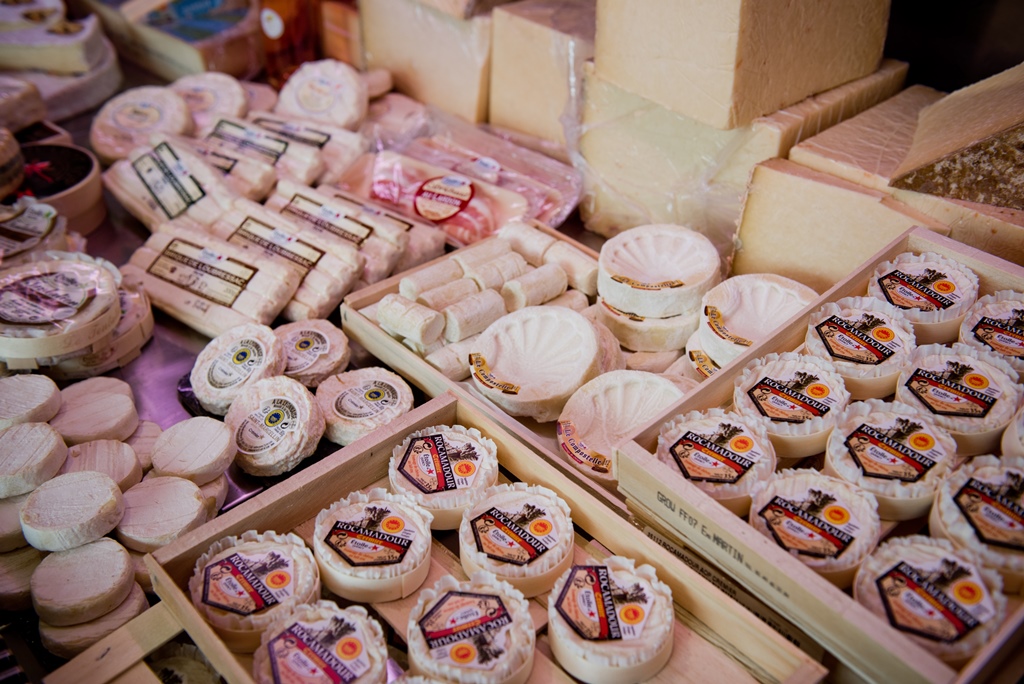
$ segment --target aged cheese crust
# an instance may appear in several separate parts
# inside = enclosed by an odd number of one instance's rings
[[[57,627],[41,621],[39,625],[40,638],[44,647],[53,654],[66,659],[72,658],[103,638],[107,636],[149,608],[149,604],[141,587],[136,582],[125,600],[110,612],[92,621],[65,627]]]
[[[286,366],[287,358],[282,344],[269,327],[255,324],[247,324],[230,329],[212,340],[198,356],[190,375],[192,389],[204,409],[217,415],[225,415],[231,404],[246,387],[264,378],[280,375]]]
[[[46,422],[56,414],[61,404],[61,394],[55,383],[45,375],[31,374],[0,378],[0,430],[19,423]]]
[[[207,521],[205,498],[196,484],[183,478],[167,476],[156,476],[148,478],[124,493],[124,513],[116,528],[117,537],[127,548],[142,552],[153,552]]]
[[[54,626],[68,626],[90,621],[110,612],[126,599],[134,584],[134,571],[128,552],[113,539],[103,538],[74,549],[51,554],[43,560],[32,575],[31,585],[33,608],[42,621]]]
[[[152,448],[151,463],[154,476],[173,476],[190,480],[199,486],[209,483],[224,473],[235,459],[235,442],[230,428],[220,421],[203,416],[186,419],[172,426],[158,436]]]
[[[401,377],[383,368],[369,367],[346,372],[329,377],[316,388],[316,399],[326,422],[325,436],[331,441],[344,446],[351,443],[409,411],[412,407],[413,399],[411,388]]]
[[[115,481],[123,492],[140,482],[143,474],[141,466],[132,447],[117,440],[104,439],[80,443],[67,449],[67,457],[59,472],[97,471],[106,473]]]
[[[0,499],[5,499],[30,492],[47,481],[58,473],[67,456],[67,448],[59,433],[46,423],[24,423],[0,430]]]

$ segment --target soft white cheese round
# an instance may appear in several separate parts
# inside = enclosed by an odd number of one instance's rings
[[[282,342],[287,358],[284,374],[311,388],[315,388],[328,377],[343,372],[348,365],[351,356],[348,338],[342,331],[327,320],[319,319],[311,319],[303,321],[297,321],[275,328],[274,332]]]
[[[71,446],[67,451],[67,456],[59,472],[97,471],[106,473],[117,483],[122,492],[139,483],[142,479],[143,472],[133,449],[127,444],[114,440],[96,440]]]
[[[33,608],[41,620],[55,626],[68,626],[89,621],[107,614],[126,599],[135,582],[133,565],[127,550],[114,540],[107,538],[101,539],[71,550],[49,554],[34,571],[31,582]]]
[[[30,494],[26,494],[0,499],[0,553],[6,553],[28,545],[22,532],[19,512]]]
[[[152,452],[157,440],[162,433],[162,428],[155,422],[144,420],[140,420],[138,427],[124,442],[132,447],[144,472],[152,469]]]
[[[368,104],[368,93],[366,84],[355,69],[343,62],[331,59],[319,61],[307,62],[294,72],[281,89],[274,111],[279,114],[289,114],[303,119],[326,122],[344,128],[355,129],[366,116]]]
[[[137,584],[133,584],[130,593],[113,611],[91,621],[71,626],[59,627],[40,621],[39,632],[42,644],[48,651],[62,658],[71,659],[97,642],[114,632],[135,617],[149,609],[149,604],[141,587]]]
[[[30,610],[32,606],[30,584],[32,575],[45,556],[45,552],[30,546],[0,554],[0,610],[9,611],[17,611]]]
[[[960,327],[959,342],[1001,355],[1018,373],[1024,373],[1024,293],[1008,290],[1004,290],[980,297],[968,311]]]
[[[198,356],[190,374],[191,387],[196,397],[205,410],[217,415],[225,415],[231,404],[247,386],[267,377],[281,375],[287,365],[287,357],[283,345],[268,326],[254,324],[247,324],[230,329],[213,339]]]
[[[383,426],[409,411],[413,404],[412,390],[402,377],[383,368],[369,367],[341,373],[327,378],[317,388],[315,397],[326,422],[325,435],[330,441],[345,446]]]
[[[69,385],[61,390],[62,402],[68,402],[81,403],[101,393],[109,393],[120,394],[134,401],[134,393],[129,383],[117,378],[106,376],[101,376],[82,380]]]
[[[207,521],[217,516],[220,510],[224,505],[231,487],[231,482],[228,478],[226,472],[214,480],[199,487],[204,499],[204,504]]]
[[[66,459],[68,450],[59,433],[46,423],[22,423],[0,431],[0,498],[7,498],[30,492],[57,474]]]
[[[609,328],[624,348],[636,351],[658,352],[682,349],[690,336],[697,331],[700,320],[698,313],[676,315],[664,318],[643,317],[631,312],[614,307],[601,297],[598,297],[597,320]]]
[[[59,475],[39,486],[29,497],[20,511],[22,530],[27,542],[38,549],[49,551],[64,551],[96,540],[113,530],[121,520],[125,507],[122,493],[115,482],[106,474],[93,471],[83,471]]]
[[[685,347],[683,356],[689,363],[692,370],[694,379],[700,382],[710,377],[720,370],[721,366],[710,357],[703,349],[700,341],[701,333],[699,328],[688,339]]]
[[[25,374],[0,378],[0,430],[17,424],[34,422],[45,423],[55,416],[61,406],[61,394],[55,383],[48,377],[36,374]]]
[[[607,326],[597,320],[591,320],[591,324],[597,337],[599,348],[599,372],[603,374],[615,370],[624,370],[626,366],[626,356],[617,338]]]
[[[93,120],[90,132],[90,147],[105,165],[126,158],[133,149],[148,144],[150,136],[155,133],[167,133],[187,136],[194,130],[193,120],[187,103],[179,94],[167,88],[156,86],[142,86],[127,90],[112,98],[102,107]]]
[[[159,476],[147,479],[124,493],[124,514],[116,528],[117,537],[128,548],[142,552],[152,552],[203,524],[207,520],[205,498],[195,483],[180,477]]]
[[[171,83],[168,87],[184,99],[191,114],[195,130],[204,130],[222,117],[242,117],[247,113],[249,106],[248,94],[241,84],[231,75],[217,72],[205,72],[197,74],[188,74]]]
[[[50,425],[58,432],[68,446],[96,440],[113,440],[122,441],[130,437],[138,427],[139,419],[134,402],[131,398],[123,394],[110,392],[99,392],[91,394],[64,395],[61,409],[50,421]]]
[[[188,479],[200,487],[220,477],[230,466],[235,458],[236,448],[232,430],[223,422],[209,417],[201,416],[187,419],[176,424],[161,433],[154,443],[151,456],[152,471],[155,476],[170,476]]]

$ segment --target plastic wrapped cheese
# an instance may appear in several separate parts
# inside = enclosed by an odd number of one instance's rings
[[[178,93],[166,88],[155,86],[142,86],[127,90],[112,98],[102,107],[93,120],[90,132],[90,146],[103,162],[108,164],[127,157],[132,150],[147,143],[149,135],[155,132],[165,132],[178,135],[189,135],[193,130],[193,120],[187,103]]]
[[[184,99],[191,115],[195,130],[203,130],[220,116],[229,116],[240,117],[245,115],[249,107],[249,100],[247,92],[237,80],[230,75],[218,72],[206,72],[198,74],[190,74],[182,77],[171,83],[168,87]]]
[[[288,114],[304,119],[325,122],[347,128],[356,128],[366,115],[368,103],[368,93],[366,84],[355,69],[346,63],[331,59],[307,62],[294,72],[282,88],[274,112]]]

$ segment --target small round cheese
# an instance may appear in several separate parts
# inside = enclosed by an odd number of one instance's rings
[[[429,573],[431,541],[430,528],[434,516],[409,497],[401,494],[392,494],[381,488],[376,488],[367,493],[357,491],[320,512],[316,518],[313,549],[319,566],[323,584],[334,593],[349,600],[375,603],[396,600],[408,596],[418,589]]]
[[[247,112],[249,107],[248,94],[239,82],[231,75],[215,72],[205,72],[197,74],[188,74],[171,83],[168,87],[183,98],[187,105],[194,123],[193,130],[204,130],[222,117],[243,117]]]
[[[876,547],[881,531],[876,500],[872,494],[839,480],[805,468],[779,472],[766,482],[760,483],[753,490],[749,521],[752,526],[827,580],[841,588],[849,587],[861,562]]]
[[[62,658],[71,659],[94,644],[112,633],[148,609],[149,605],[142,588],[137,584],[133,584],[130,592],[123,602],[110,612],[94,620],[76,625],[61,627],[50,625],[43,621],[39,622],[39,633],[43,645],[49,652]]]
[[[787,352],[780,354],[769,354],[750,363],[737,378],[734,385],[733,402],[738,412],[764,416],[768,419],[767,430],[781,466],[786,464],[781,459],[793,460],[820,453],[825,449],[829,434],[835,424],[836,416],[846,408],[850,398],[843,381],[830,362],[818,357]]]
[[[979,282],[973,271],[951,259],[935,253],[926,252],[921,254],[905,253],[879,265],[868,282],[868,295],[888,302],[903,310],[907,319],[913,323],[918,345],[956,341],[961,323],[978,296]]]
[[[1024,390],[1018,383],[1017,373],[1005,361],[994,354],[981,351],[963,344],[955,344],[950,347],[934,344],[918,348],[900,374],[896,392],[897,400],[915,407],[931,416],[936,423],[949,431],[957,442],[959,453],[967,456],[992,452],[997,449],[1002,434],[1019,407]]]
[[[0,499],[0,553],[6,553],[28,545],[22,532],[20,520],[20,511],[30,493],[21,495]]]
[[[0,378],[0,430],[16,424],[36,422],[45,423],[55,416],[61,406],[61,394],[55,383],[46,376],[33,374],[29,375],[17,375]]]
[[[7,611],[19,611],[28,610],[32,607],[30,583],[32,574],[47,554],[31,546],[27,546],[16,550],[0,554],[0,610]]]
[[[118,539],[128,548],[142,552],[153,552],[206,522],[205,498],[196,484],[186,479],[177,477],[152,477],[124,492],[124,514],[116,529]]]
[[[655,374],[641,371],[619,370],[603,374],[583,385],[567,402],[558,420],[557,433],[560,447],[572,465],[606,487],[614,488],[617,477],[615,450],[641,427],[651,422],[684,396],[683,392],[668,379]]]
[[[61,392],[62,402],[82,403],[101,393],[109,393],[120,394],[134,401],[133,391],[129,383],[117,378],[106,376],[100,376],[79,381],[65,387]]]
[[[210,520],[217,516],[220,510],[225,504],[231,486],[231,482],[228,478],[226,472],[212,481],[199,487],[204,498],[206,519]]]
[[[528,681],[533,665],[536,638],[528,603],[519,591],[487,572],[479,571],[462,583],[450,575],[443,576],[433,587],[422,591],[415,606],[409,613],[407,639],[411,674],[470,684],[522,684]]]
[[[671,657],[674,641],[675,615],[671,589],[657,578],[654,568],[649,565],[636,566],[632,559],[612,555],[600,563],[573,566],[557,580],[548,598],[548,634],[553,655],[560,666],[577,679],[590,682],[609,681],[630,684],[650,679],[660,671]]]
[[[277,684],[283,681],[327,681],[357,684],[376,684],[387,680],[388,649],[381,626],[361,605],[341,609],[332,601],[321,600],[309,605],[296,605],[281,613],[261,636],[260,647],[254,652],[253,673],[257,684]]]
[[[886,520],[909,520],[925,516],[932,504],[937,485],[954,464],[957,444],[948,433],[916,409],[898,402],[889,403],[878,400],[852,403],[838,418],[827,444],[824,473],[848,482],[874,494],[878,502],[879,517]]]
[[[0,498],[7,498],[30,492],[57,474],[66,458],[67,448],[59,433],[46,423],[22,423],[0,431]]]
[[[126,599],[134,584],[134,569],[128,553],[120,544],[110,538],[104,538],[70,550],[49,554],[40,564],[32,575],[31,584],[33,608],[41,620],[55,626],[68,626],[90,621],[110,612]]]
[[[458,425],[425,427],[408,435],[393,450],[388,472],[391,491],[407,495],[433,515],[431,528],[437,530],[454,529],[459,526],[464,511],[481,499],[485,490],[496,482],[498,471],[497,448],[493,441],[481,434],[479,430]]]
[[[132,399],[122,394],[99,392],[94,394],[70,397],[65,394],[60,412],[50,421],[50,425],[57,430],[69,446],[86,442],[106,439],[122,441],[131,436],[138,427],[139,420],[135,405]]]
[[[329,377],[316,388],[316,400],[326,422],[325,436],[331,441],[344,446],[349,444],[405,414],[412,408],[413,398],[411,388],[400,376],[383,368],[369,367],[343,373]]]
[[[300,537],[292,534],[281,535],[271,531],[260,533],[250,530],[237,537],[227,537],[216,542],[197,559],[188,589],[194,606],[224,641],[229,650],[241,653],[250,653],[258,648],[261,634],[279,615],[293,605],[312,602],[320,596],[319,571],[315,559]]]
[[[1020,457],[1024,458],[1024,406],[1021,407],[1005,430],[1000,441],[1002,456]]]
[[[107,473],[123,492],[142,481],[142,469],[132,448],[127,444],[114,440],[95,440],[75,445],[68,449],[66,459],[59,472],[63,473],[84,471],[97,471]]]
[[[768,436],[764,419],[758,416],[728,413],[720,409],[711,409],[704,411],[694,411],[674,417],[660,427],[657,450],[658,459],[678,469],[684,477],[734,513],[745,518],[750,508],[750,492],[757,483],[767,480],[774,473],[776,465],[775,451]]]
[[[110,99],[94,117],[90,131],[90,147],[106,165],[125,158],[136,148],[147,145],[153,133],[167,133],[187,136],[194,130],[193,120],[187,103],[179,94],[167,88],[156,86],[143,86],[129,89]]]
[[[28,543],[39,549],[49,551],[64,551],[96,540],[113,530],[121,520],[125,507],[123,496],[117,484],[107,475],[93,470],[59,475],[39,486],[29,497],[20,512],[23,533]]]
[[[285,324],[275,329],[275,333],[282,342],[287,358],[284,374],[311,388],[315,388],[328,377],[343,372],[348,365],[351,357],[348,338],[342,331],[327,320],[319,319],[312,319]]]
[[[125,441],[135,452],[143,471],[149,471],[152,467],[152,452],[157,440],[162,433],[161,427],[152,421],[140,420],[139,424],[134,433]]]
[[[965,549],[955,549],[949,541],[915,535],[890,539],[879,546],[863,563],[853,588],[854,598],[874,613],[887,620],[892,627],[909,635],[919,645],[955,667],[959,667],[993,637],[1005,618],[1007,603],[1002,591],[1002,582],[997,572],[983,568],[977,554]]]
[[[481,569],[491,572],[499,579],[508,582],[528,599],[550,590],[556,580],[573,562],[574,534],[569,507],[556,493],[544,487],[517,482],[489,487],[479,502],[465,510],[459,529],[459,554],[463,568],[468,576]]]
[[[366,116],[368,105],[367,85],[356,70],[347,64],[333,59],[327,59],[319,61],[307,62],[291,75],[280,91],[277,103],[274,108],[274,113],[291,115],[304,119],[329,123],[344,128],[355,129]]]
[[[185,684],[220,684],[222,680],[217,670],[197,647],[191,644],[172,643],[167,644],[152,655],[149,660],[149,667],[161,682],[181,682]]]
[[[209,483],[222,475],[235,459],[236,446],[232,431],[225,423],[212,418],[201,416],[181,421],[161,433],[154,444],[151,457],[153,473],[157,476],[171,476],[189,479],[199,486]]]
[[[1024,293],[1004,290],[981,297],[968,311],[960,327],[959,341],[973,347],[998,354],[1005,360],[1019,373],[1024,373]]]
[[[827,303],[810,317],[805,342],[806,353],[826,359],[832,362],[854,400],[885,397],[894,393],[899,372],[908,360],[916,346],[913,328],[898,308],[878,299],[869,297],[850,297]]]
[[[601,297],[598,297],[597,319],[611,330],[622,346],[630,350],[656,352],[682,349],[691,335],[697,331],[700,320],[698,314],[684,314],[663,318],[655,318],[645,317],[614,307]]]
[[[247,386],[267,377],[281,375],[287,365],[287,357],[283,345],[268,326],[254,324],[245,324],[228,330],[211,341],[198,356],[190,374],[191,387],[196,397],[204,409],[216,415],[225,415],[231,404]]]

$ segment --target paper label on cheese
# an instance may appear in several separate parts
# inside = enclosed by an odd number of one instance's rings
[[[814,328],[829,353],[833,358],[865,365],[877,365],[883,363],[904,348],[904,343],[895,332],[891,321],[884,315],[868,311],[856,317],[831,316]]]
[[[207,380],[215,389],[226,389],[237,385],[245,381],[252,373],[264,363],[265,352],[261,343],[254,339],[248,339],[241,340],[213,360],[207,372]]]
[[[452,217],[459,213],[467,207],[475,194],[475,186],[469,179],[457,176],[445,176],[430,179],[422,183],[416,190],[413,202],[414,209],[417,214],[432,221],[443,221]]]
[[[542,507],[528,502],[515,509],[506,509],[492,507],[470,521],[477,549],[492,559],[520,566],[530,564],[557,544],[558,536],[549,513]]]
[[[720,370],[720,366],[711,359],[707,354],[700,350],[688,351],[688,357],[693,365],[697,372],[705,378],[711,377],[715,373]]]
[[[586,445],[579,434],[579,430],[571,420],[558,421],[556,429],[561,448],[573,461],[588,466],[596,472],[607,473],[611,472],[611,459]]]
[[[147,269],[148,273],[219,305],[231,307],[258,271],[247,264],[180,239],[175,239],[168,245]]]
[[[239,161],[238,159],[218,152],[214,152],[206,150],[195,149],[194,152],[204,157],[211,166],[219,170],[226,176],[231,174],[234,170]]]
[[[189,108],[192,112],[206,112],[211,110],[217,103],[218,99],[216,91],[212,88],[206,87],[193,86],[193,87],[177,90],[178,94],[182,96],[187,103]]]
[[[1017,551],[1024,551],[1024,506],[1021,501],[1024,490],[1024,470],[1007,468],[1000,479],[991,482],[971,477],[954,496],[954,501],[974,530],[978,538],[987,544]]]
[[[643,322],[645,318],[637,314],[621,310],[613,306],[601,298],[600,302],[607,310],[616,315],[625,317],[636,322]]]
[[[826,415],[837,403],[836,393],[813,372],[803,371],[797,371],[787,374],[780,374],[776,377],[765,376],[746,392],[760,413],[774,422],[800,423]]]
[[[0,319],[6,323],[20,325],[33,325],[57,323],[71,318],[89,303],[96,294],[91,280],[84,280],[76,273],[69,271],[58,271],[53,273],[38,275],[27,275],[0,288]]]
[[[902,309],[918,309],[924,311],[934,311],[948,309],[964,299],[963,288],[958,286],[957,280],[963,277],[958,274],[946,273],[926,263],[909,264],[878,277],[878,283],[886,299],[892,304]]]
[[[373,232],[372,226],[367,225],[358,219],[334,208],[296,194],[280,213],[293,215],[319,229],[324,230],[357,245],[361,245]]]
[[[345,87],[343,84],[319,77],[312,77],[302,82],[296,93],[297,102],[305,110],[312,113],[322,113],[328,111],[337,102],[337,91]]]
[[[265,8],[260,11],[260,24],[263,34],[272,40],[277,40],[284,34],[285,26],[284,22],[278,13],[269,8]]]
[[[754,343],[750,340],[730,333],[725,323],[724,318],[721,312],[717,307],[708,305],[703,309],[708,321],[708,324],[715,335],[723,339],[739,346],[750,346]]]
[[[133,161],[133,167],[152,197],[170,220],[181,215],[191,206],[205,197],[205,191],[172,149],[167,143],[162,143],[150,152]]]
[[[1024,309],[1015,309],[1011,315],[1004,318],[982,317],[971,331],[976,339],[994,351],[1002,355],[1020,359],[1024,359]]]
[[[508,632],[514,621],[499,595],[452,591],[446,593],[417,623],[435,662],[471,669],[490,670],[505,652],[508,645]]]
[[[374,566],[400,564],[405,558],[417,535],[415,526],[408,521],[402,512],[396,510],[384,503],[371,503],[359,510],[339,517],[332,527],[324,541],[352,566]]]
[[[759,511],[777,544],[782,548],[815,558],[838,558],[855,540],[860,528],[860,523],[834,493],[812,488],[805,491],[803,498],[788,499],[776,495]]]
[[[113,114],[113,120],[119,128],[138,131],[151,129],[161,122],[163,115],[162,111],[156,104],[141,102],[129,102],[118,108]]]
[[[397,404],[399,400],[399,390],[392,384],[383,380],[376,380],[354,387],[346,389],[337,396],[334,403],[334,410],[341,418],[356,419],[369,418],[380,414]]]
[[[672,289],[685,286],[684,282],[680,280],[672,280],[655,283],[642,282],[622,275],[615,275],[610,278],[616,282],[626,285],[630,288],[645,291],[657,291],[665,289]]]
[[[280,158],[287,151],[289,143],[284,140],[265,134],[259,130],[221,119],[206,138],[218,141],[229,149],[241,152],[248,150],[263,158],[271,165],[275,165]]]
[[[700,433],[688,431],[670,447],[670,452],[685,478],[697,482],[736,483],[758,462],[764,457],[764,451],[755,438],[745,426],[723,421],[711,432]]]
[[[30,250],[41,243],[53,230],[58,216],[57,211],[52,207],[46,204],[36,203],[28,206],[11,218],[0,222],[0,257],[8,259]]]
[[[372,664],[364,646],[366,640],[359,626],[341,616],[335,616],[329,619],[295,622],[270,641],[268,645],[272,673],[275,684],[291,684],[299,682],[307,682],[311,684],[349,684],[371,670]]]
[[[910,482],[918,482],[939,462],[952,456],[944,450],[934,436],[928,433],[921,424],[907,416],[893,416],[890,420],[870,424],[864,423],[847,435],[844,441],[850,455],[865,477]]]
[[[875,581],[890,623],[896,629],[939,642],[951,643],[959,640],[981,625],[993,619],[997,613],[989,592],[975,567],[954,557],[945,557],[937,560],[913,563],[903,560]]]
[[[481,457],[474,445],[468,442],[458,446],[449,442],[440,434],[419,437],[412,440],[406,450],[397,469],[406,479],[423,492],[429,494],[471,487],[479,470],[478,463]]]
[[[471,353],[469,357],[469,362],[472,374],[477,380],[487,387],[499,390],[504,394],[517,395],[522,387],[513,383],[503,381],[497,378],[491,371],[485,357],[481,354],[477,353]]]
[[[316,266],[325,252],[306,242],[255,219],[247,217],[233,234],[228,238],[228,242],[244,246],[252,245],[284,258],[299,269],[303,277]]]
[[[292,559],[275,551],[263,554],[248,554],[236,553],[207,566],[204,571],[203,602],[211,606],[244,616],[253,614],[277,604],[291,596],[294,591],[294,571]]]
[[[291,122],[261,117],[251,120],[254,124],[284,139],[320,149],[324,147],[332,138],[330,134],[316,130],[306,125]]]
[[[297,429],[299,417],[296,405],[289,399],[282,397],[274,397],[261,402],[259,409],[249,414],[241,423],[236,431],[235,438],[238,451],[247,454],[259,454],[274,448],[290,433]]]
[[[627,583],[621,583],[605,565],[590,566],[574,565],[570,572],[556,602],[556,610],[582,639],[593,641],[635,640],[640,638],[654,602],[653,589],[646,580],[631,577]]]
[[[995,382],[984,373],[976,370],[967,363],[956,361],[948,361],[944,370],[937,370],[917,367],[904,385],[933,413],[938,415],[977,418],[985,418],[1002,394]]]
[[[330,342],[326,336],[315,330],[297,330],[290,333],[285,340],[285,346],[287,357],[286,375],[296,374],[306,370],[310,367],[323,355],[330,351]]]

